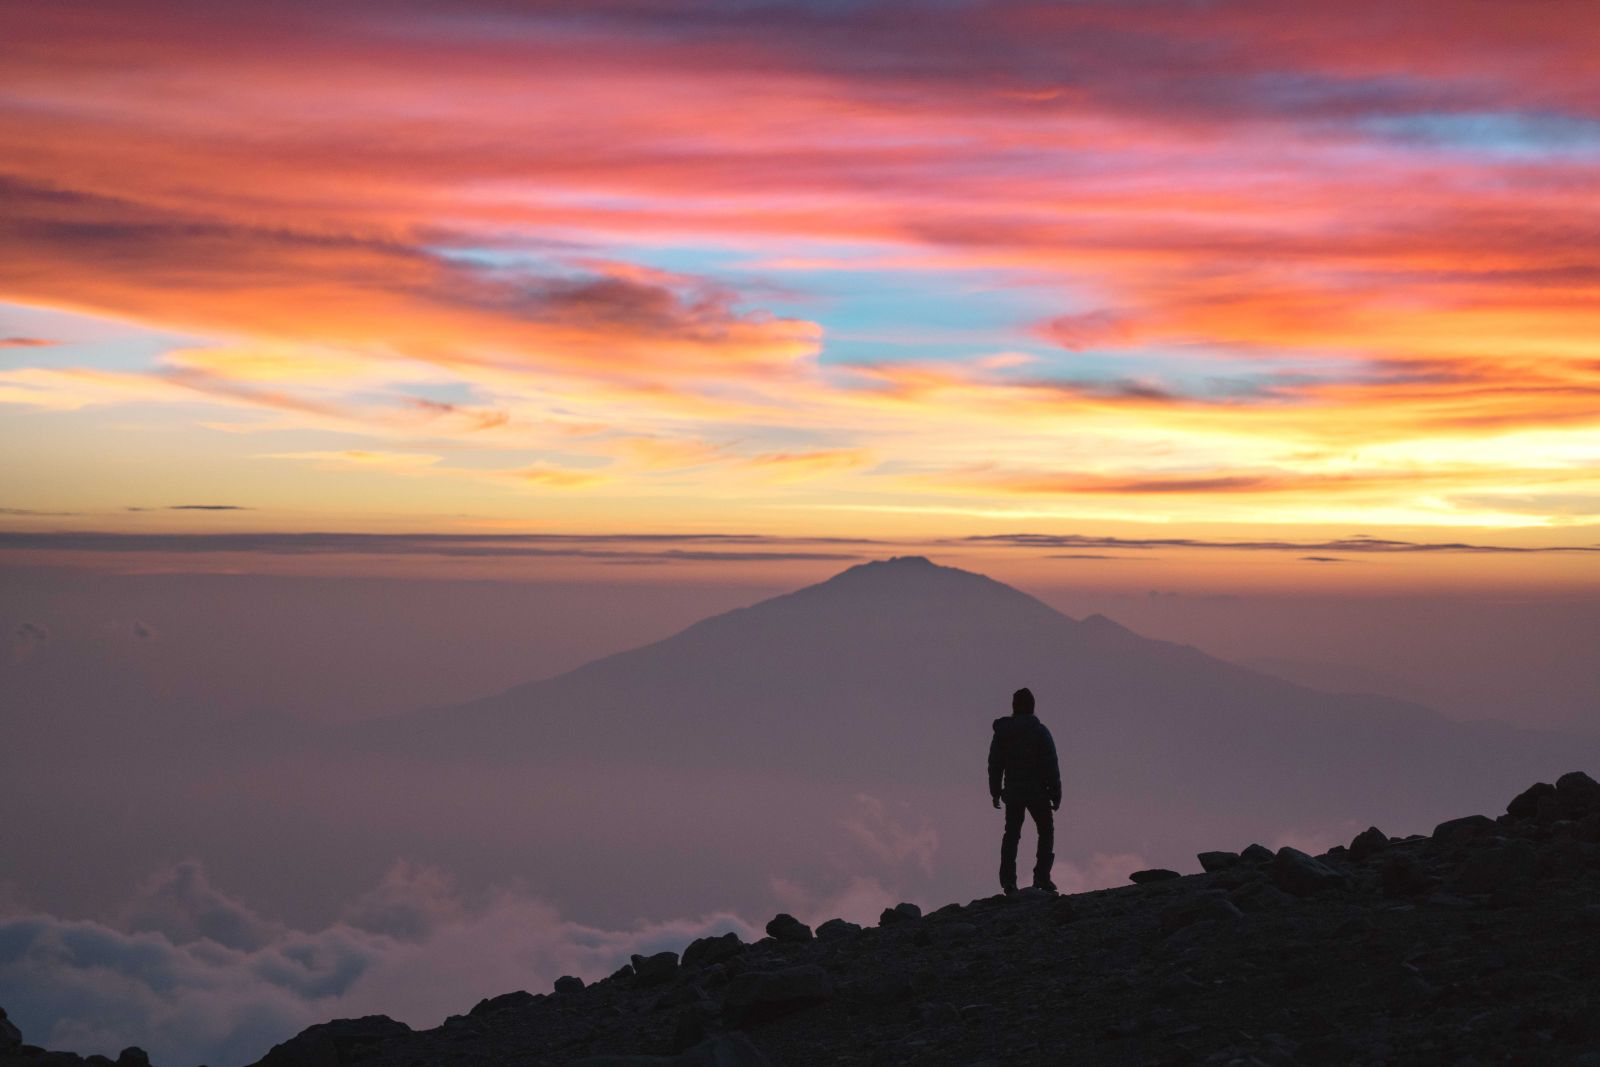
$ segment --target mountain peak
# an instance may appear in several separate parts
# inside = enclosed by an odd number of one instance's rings
[[[1019,597],[1026,595],[980,573],[936,563],[923,555],[906,555],[873,560],[850,567],[819,584],[797,592],[803,594],[809,591],[847,591],[864,594],[968,594],[993,595],[1001,591]]]
[[[905,556],[893,556],[886,559],[872,560],[849,568],[840,575],[863,571],[882,571],[895,570],[909,573],[916,571],[929,572],[937,570],[956,570],[957,568],[942,567],[932,562],[928,557],[920,555],[907,555]]]

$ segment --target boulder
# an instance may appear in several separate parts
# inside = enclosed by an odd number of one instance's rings
[[[1571,819],[1579,818],[1600,808],[1600,784],[1584,772],[1574,771],[1562,775],[1554,785],[1560,817]]]
[[[921,918],[921,908],[915,904],[902,902],[891,908],[886,908],[880,915],[879,926],[887,926]]]
[[[1240,852],[1240,857],[1242,861],[1253,863],[1269,863],[1275,858],[1275,854],[1269,849],[1259,844],[1253,843]]]
[[[23,1042],[21,1033],[18,1027],[9,1020],[4,1009],[0,1007],[0,1051],[10,1050],[21,1046]]]
[[[568,975],[557,978],[553,986],[556,993],[561,994],[571,994],[580,992],[585,988],[585,984],[581,978]],[[630,968],[628,973],[632,973]]]
[[[833,979],[822,967],[814,965],[803,965],[770,971],[752,971],[737,975],[729,986],[723,1005],[723,1016],[731,1023],[739,1025],[766,1020],[829,998],[834,994]]]
[[[650,987],[667,983],[678,973],[678,956],[676,952],[664,951],[647,956],[634,954],[630,958],[639,987]]]
[[[803,942],[811,940],[813,936],[811,928],[787,913],[780,913],[767,923],[765,929],[767,934],[780,941]]]
[[[150,1067],[150,1061],[147,1053],[142,1049],[136,1046],[130,1046],[122,1050],[115,1061],[116,1067]]]
[[[697,968],[707,966],[738,955],[746,949],[745,945],[736,933],[730,932],[722,935],[704,937],[694,940],[684,951],[681,963],[684,968]]]
[[[817,927],[815,934],[818,940],[828,941],[840,939],[861,932],[862,926],[839,918],[833,918],[824,922]]]
[[[1556,787],[1550,783],[1538,782],[1513,798],[1507,806],[1507,813],[1517,818],[1532,818],[1537,815],[1539,802],[1543,796],[1554,796]]]
[[[1240,863],[1241,858],[1238,853],[1226,851],[1205,851],[1197,854],[1197,858],[1205,872],[1212,873],[1233,868]]]
[[[1323,862],[1299,850],[1285,845],[1276,855],[1271,870],[1273,882],[1279,889],[1297,896],[1306,896],[1324,889],[1336,887],[1345,884],[1346,875]]]
[[[1441,843],[1456,845],[1466,844],[1493,832],[1497,828],[1494,820],[1482,815],[1474,815],[1445,821],[1437,826],[1431,835],[1434,840]]]
[[[380,1014],[356,1019],[342,1019],[312,1026],[287,1041],[274,1046],[259,1062],[257,1067],[336,1067],[374,1054],[378,1046],[390,1039],[410,1034],[410,1027]],[[133,1052],[143,1056],[137,1049],[124,1050],[123,1057]],[[120,1056],[118,1063],[126,1067],[133,1067],[132,1060],[126,1065]]]
[[[1137,871],[1129,874],[1129,880],[1136,884],[1145,884],[1176,879],[1182,877],[1179,873],[1170,869],[1155,868]]]
[[[468,1013],[468,1017],[480,1017],[508,1010],[526,1009],[538,1002],[539,998],[525,991],[516,991],[480,1000]]]
[[[1352,861],[1359,862],[1389,848],[1389,837],[1376,827],[1371,827],[1354,837],[1348,849],[1348,856]]]

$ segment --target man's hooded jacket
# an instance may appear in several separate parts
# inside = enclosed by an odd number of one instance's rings
[[[1061,797],[1061,783],[1056,749],[1050,731],[1034,714],[1004,716],[995,720],[988,760],[989,789],[991,796],[1022,797],[1042,791],[1053,804],[1059,804]]]

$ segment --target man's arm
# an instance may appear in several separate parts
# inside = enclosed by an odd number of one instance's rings
[[[1047,788],[1050,801],[1053,809],[1059,809],[1062,797],[1062,789],[1057,751],[1048,728],[1045,728],[1044,733],[1046,756]]]
[[[1003,768],[1001,753],[1000,736],[997,730],[992,737],[988,757],[988,771],[989,793],[997,808],[1002,790]]]

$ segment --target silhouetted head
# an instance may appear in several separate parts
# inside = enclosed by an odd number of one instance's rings
[[[1024,687],[1014,692],[1012,699],[1013,715],[1034,715],[1035,701],[1030,689]]]

